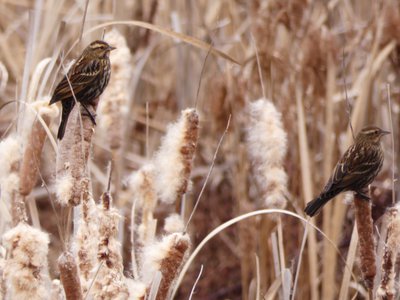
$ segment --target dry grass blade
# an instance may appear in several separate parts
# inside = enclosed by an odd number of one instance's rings
[[[340,255],[340,251],[332,241],[317,227],[311,223],[303,217],[299,215],[289,211],[280,209],[265,209],[261,210],[258,210],[247,213],[234,218],[220,225],[209,233],[198,245],[187,260],[182,269],[176,281],[176,283],[171,295],[171,298],[175,296],[181,282],[186,273],[196,257],[205,245],[213,238],[222,231],[231,226],[248,218],[256,217],[256,216],[260,215],[281,214],[290,216],[300,220],[310,226],[322,235],[326,239],[328,240],[332,247],[334,247],[337,253]],[[354,274],[350,271],[353,277],[356,278]],[[343,260],[342,256],[339,257]]]
[[[176,39],[180,40],[186,43],[206,51],[210,51],[213,54],[229,61],[238,65],[242,64],[229,55],[219,50],[214,48],[210,45],[200,40],[190,36],[167,29],[161,27],[156,25],[140,21],[131,21],[121,21],[107,22],[93,27],[89,30],[84,33],[85,35],[102,28],[115,25],[125,25],[136,26],[154,31],[170,37]]]

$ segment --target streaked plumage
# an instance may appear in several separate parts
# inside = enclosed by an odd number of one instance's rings
[[[75,100],[70,88],[72,87],[76,100],[83,106],[94,124],[95,124],[94,118],[90,113],[86,105],[91,104],[93,100],[100,96],[109,82],[111,70],[109,57],[109,53],[115,48],[102,41],[96,40],[86,47],[82,54],[55,88],[54,92],[49,104],[51,104],[61,101],[62,105],[62,117],[57,136],[60,140],[64,137],[65,130],[69,115],[75,104]]]
[[[381,137],[390,133],[374,126],[369,126],[362,129],[355,139],[355,143],[346,151],[334,169],[333,173],[327,183],[320,195],[315,199],[309,202],[305,209],[305,213],[310,216],[317,214],[324,205],[331,199],[343,191],[353,191],[358,193],[362,196],[367,197],[362,192],[375,178],[381,169],[384,158],[383,151],[380,142]]]

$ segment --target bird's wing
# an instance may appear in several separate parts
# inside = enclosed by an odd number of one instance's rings
[[[77,99],[79,94],[94,82],[95,82],[97,76],[101,71],[101,67],[99,62],[93,60],[88,63],[83,64],[78,61],[68,73],[60,82],[55,89],[50,104],[72,98],[71,86]]]
[[[368,175],[372,170],[379,168],[380,160],[375,157],[378,153],[369,149],[369,147],[365,147],[362,145],[354,144],[347,150],[341,159],[336,166],[331,177],[328,182],[324,190],[324,191],[335,189],[346,190],[360,180],[360,176],[364,174]]]

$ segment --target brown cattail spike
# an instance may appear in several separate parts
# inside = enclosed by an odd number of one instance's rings
[[[58,265],[60,272],[60,278],[63,285],[66,297],[67,300],[82,300],[83,298],[80,280],[78,272],[78,268],[73,254],[69,252],[63,252],[58,260]]]
[[[395,283],[395,279],[396,275],[395,268],[397,258],[400,248],[400,218],[399,207],[397,206],[390,209],[389,213],[390,217],[390,221],[388,226],[387,237],[384,250],[384,254],[382,262],[382,276],[379,288],[378,287],[377,295],[378,299],[384,299],[389,300],[394,299],[396,294]]]
[[[366,285],[370,292],[373,290],[374,279],[376,274],[376,260],[375,245],[373,232],[373,222],[371,214],[371,202],[364,199],[357,193],[354,198],[354,204],[357,227],[359,238],[360,265],[363,277]],[[368,192],[364,190],[364,194]]]
[[[94,128],[94,125],[85,109],[81,105],[76,105],[72,110],[69,117],[65,134],[58,147],[57,170],[56,191],[58,201],[63,205],[77,205],[81,202],[81,198],[86,196],[84,195],[90,192],[87,190],[88,186],[89,176],[87,166],[88,160]],[[97,106],[98,97],[93,104],[86,106],[94,116]]]

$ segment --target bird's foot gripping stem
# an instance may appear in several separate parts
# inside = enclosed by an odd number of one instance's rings
[[[369,192],[369,190],[367,187],[366,189],[360,190],[355,192],[355,196],[361,199],[366,201],[370,201],[371,200]]]
[[[87,114],[91,120],[94,125],[97,125],[95,119],[95,115],[92,114],[89,110],[85,104],[81,103],[82,107],[84,108],[87,113]]]

